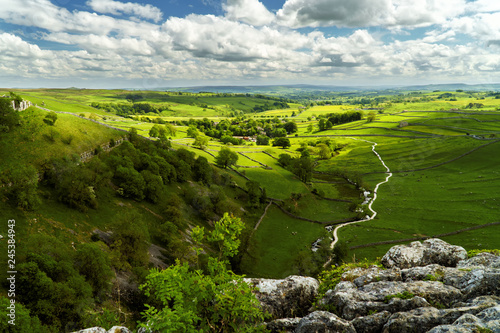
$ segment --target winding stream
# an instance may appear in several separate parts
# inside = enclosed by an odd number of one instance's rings
[[[374,193],[373,198],[370,202],[368,206],[369,210],[373,213],[372,215],[360,220],[349,222],[336,226],[333,231],[333,235],[334,239],[332,242],[330,247],[333,249],[335,245],[339,241],[338,234],[338,230],[343,227],[352,224],[364,222],[372,220],[377,216],[377,212],[373,210],[372,205],[375,201],[377,197],[377,193],[379,186],[383,184],[388,182],[390,177],[393,175],[389,168],[375,149],[377,143],[361,139],[353,138],[351,139],[364,141],[372,144],[372,151],[378,158],[382,164],[386,169],[387,176],[384,181],[381,182],[376,185],[373,192]]]

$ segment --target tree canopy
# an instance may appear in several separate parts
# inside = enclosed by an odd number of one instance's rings
[[[238,154],[230,149],[226,147],[222,147],[215,159],[216,165],[223,168],[227,168],[233,165],[235,165],[238,159]]]

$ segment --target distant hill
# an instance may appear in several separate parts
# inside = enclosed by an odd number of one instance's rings
[[[434,84],[424,85],[402,86],[345,86],[323,85],[310,85],[306,84],[286,85],[261,85],[238,86],[204,86],[159,88],[156,90],[182,91],[195,93],[200,92],[231,93],[255,94],[257,93],[277,95],[306,94],[321,92],[363,92],[372,91],[390,93],[398,93],[404,91],[433,91],[437,90],[448,91],[462,90],[467,91],[500,91],[500,84],[493,83],[491,84],[483,84],[471,85],[460,83],[453,83],[451,84]]]

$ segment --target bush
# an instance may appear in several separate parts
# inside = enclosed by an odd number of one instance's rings
[[[42,325],[40,321],[37,316],[31,316],[29,310],[23,305],[17,302],[15,304],[15,325],[10,324],[8,321],[12,319],[7,315],[11,312],[8,308],[11,304],[8,298],[2,296],[0,299],[0,317],[5,319],[0,321],[0,332],[21,333],[30,333],[34,332],[43,333],[48,333],[50,332],[48,328]]]
[[[238,219],[225,214],[223,218],[216,223],[214,231],[209,232],[206,236],[204,228],[197,227],[192,230],[192,238],[198,246],[204,241],[210,241],[218,251],[218,258],[208,258],[206,273],[200,270],[191,270],[187,263],[182,264],[178,261],[172,266],[162,271],[153,268],[147,277],[146,283],[140,287],[149,298],[150,296],[155,305],[146,305],[147,310],[142,313],[145,319],[145,323],[139,325],[155,331],[168,332],[193,332],[197,331],[208,332],[264,332],[264,326],[258,326],[263,322],[264,318],[259,302],[254,295],[249,285],[243,281],[243,277],[235,274],[227,268],[227,258],[236,255],[239,244],[238,237],[243,229],[243,223]],[[197,255],[201,253],[202,249],[197,247]]]
[[[55,123],[57,119],[57,115],[54,111],[50,112],[45,116],[43,120],[47,125],[54,126]]]
[[[7,189],[7,196],[20,208],[27,210],[33,210],[40,202],[38,194],[38,172],[36,168],[31,165],[21,166],[11,171],[10,174],[9,179],[12,183],[11,187]]]
[[[76,253],[75,258],[76,267],[79,271],[81,275],[85,276],[87,282],[92,286],[94,297],[100,297],[105,295],[109,290],[111,286],[110,281],[113,275],[110,266],[110,261],[107,253],[102,250],[98,243],[87,243],[79,246]]]
[[[112,246],[115,258],[119,260],[118,264],[129,264],[133,267],[144,266],[148,263],[149,234],[147,226],[140,215],[134,212],[126,212],[117,216],[113,222],[113,228]]]
[[[70,134],[70,135],[62,137],[61,140],[64,143],[68,145],[72,145],[71,144],[74,138],[74,136]]]

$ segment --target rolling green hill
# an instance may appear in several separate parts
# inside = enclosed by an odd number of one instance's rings
[[[232,269],[250,276],[280,278],[292,274],[317,274],[332,253],[329,246],[332,233],[325,228],[352,222],[338,230],[339,244],[349,250],[348,255],[336,260],[374,259],[394,244],[435,236],[468,248],[500,248],[497,189],[500,184],[498,169],[500,154],[500,100],[494,92],[425,91],[369,94],[336,92],[335,101],[304,98],[301,104],[276,97],[233,94],[107,90],[45,90],[19,90],[15,92],[38,105],[20,113],[19,124],[0,134],[0,217],[5,220],[15,219],[21,268],[51,279],[53,293],[60,296],[59,308],[50,310],[42,304],[28,305],[42,320],[58,327],[63,324],[49,315],[67,307],[79,322],[89,327],[99,323],[91,320],[90,313],[99,313],[98,320],[123,321],[117,309],[122,307],[130,323],[140,319],[138,314],[146,301],[137,288],[152,266],[166,267],[178,260],[197,266],[193,247],[192,230],[199,225],[210,230],[225,211],[242,219],[245,225],[238,256],[231,260]],[[102,254],[106,286],[95,287],[84,271],[71,269],[89,248],[94,243]],[[226,146],[239,157],[232,168],[218,167],[218,154]],[[81,294],[86,303],[63,303],[62,290]],[[362,113],[361,119],[334,125],[330,122],[355,111]],[[49,273],[52,259],[67,267],[56,276]],[[202,258],[216,252],[215,248],[205,243]],[[154,134],[154,126],[165,131],[171,126],[169,135]],[[51,245],[68,256],[50,254]],[[32,250],[45,242],[39,258]],[[253,142],[243,137],[265,139],[267,144]],[[5,237],[0,243],[0,251],[8,251]],[[129,293],[121,305],[121,291],[124,287]],[[284,146],[272,144],[281,137],[287,140]],[[203,146],[196,140],[200,135],[209,139]],[[1,224],[0,235],[7,236],[7,225]],[[320,238],[319,252],[310,251]],[[56,121],[50,124],[51,110],[56,112]],[[373,201],[374,191],[378,184],[377,199]]]

